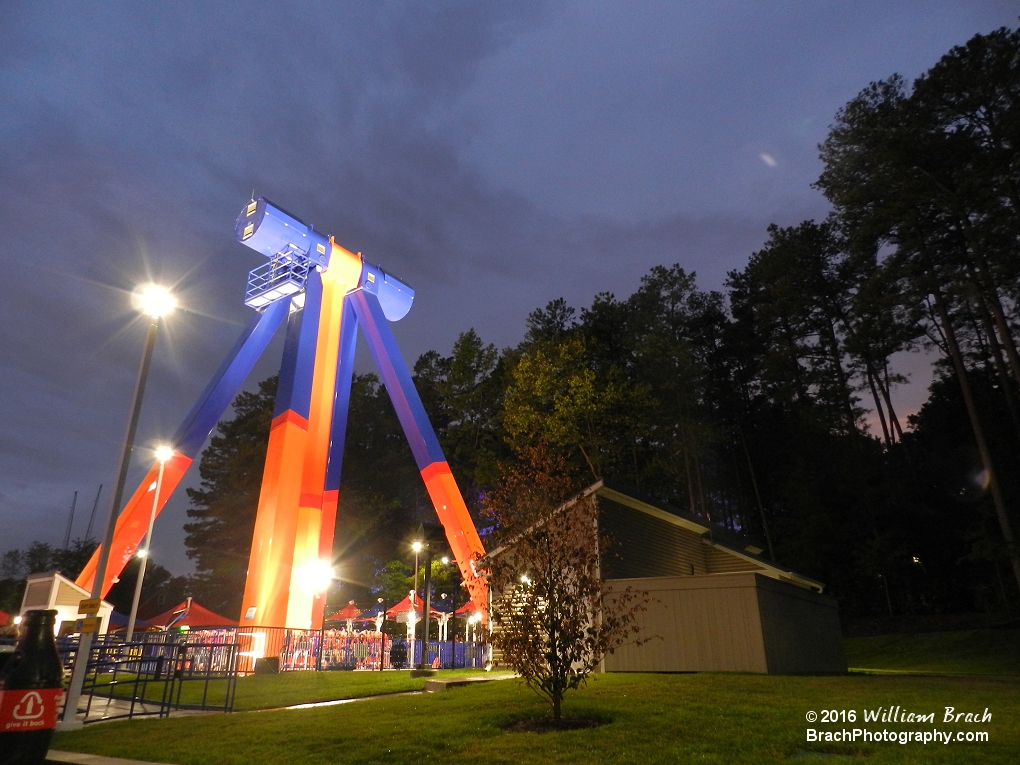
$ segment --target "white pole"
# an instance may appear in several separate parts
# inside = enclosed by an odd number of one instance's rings
[[[132,641],[142,587],[148,560],[151,552],[151,541],[155,516],[157,511],[166,460],[162,454],[159,454],[159,466],[150,513],[144,545],[144,555],[142,556],[136,583],[126,634],[126,642]]]

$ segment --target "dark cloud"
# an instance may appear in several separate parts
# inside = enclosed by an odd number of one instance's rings
[[[913,77],[973,33],[1016,22],[1011,3],[777,3],[439,2],[187,2],[92,4],[6,1],[0,26],[0,252],[8,279],[0,305],[0,550],[37,539],[59,542],[74,489],[87,496],[112,480],[143,333],[127,298],[137,282],[152,278],[175,284],[186,310],[174,316],[160,338],[139,434],[138,469],[151,459],[143,447],[172,432],[248,318],[242,299],[246,273],[260,261],[232,240],[233,219],[253,188],[406,280],[418,291],[414,311],[394,328],[409,360],[431,347],[446,351],[458,333],[472,326],[499,346],[518,342],[526,313],[560,295],[581,306],[602,290],[627,295],[653,264],[680,262],[713,289],[761,243],[768,222],[791,223],[825,214],[824,201],[808,187],[818,172],[816,147],[837,108],[871,80],[899,71]],[[177,497],[157,527],[156,555],[180,569],[184,497]],[[279,341],[252,376],[261,380],[278,366]]]

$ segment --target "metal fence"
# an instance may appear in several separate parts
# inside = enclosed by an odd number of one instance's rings
[[[264,665],[268,671],[324,670],[379,670],[381,660],[383,669],[397,669],[419,664],[421,655],[421,640],[414,641],[413,655],[406,640],[380,636],[374,632],[349,632],[339,629],[303,630],[298,629],[229,627],[212,629],[193,629],[187,634],[206,643],[236,643],[239,647],[239,672],[244,673],[259,671]],[[428,641],[427,663],[438,668],[483,668],[488,660],[488,647],[486,643],[453,641]]]
[[[85,724],[107,720],[148,716],[167,717],[172,711],[191,710],[231,712],[233,708],[238,672],[238,645],[226,643],[212,643],[183,639],[169,633],[152,633],[128,644],[109,635],[103,636],[93,645],[87,665],[78,714],[84,713]],[[61,639],[57,645],[67,668],[72,664],[77,650],[77,640]]]

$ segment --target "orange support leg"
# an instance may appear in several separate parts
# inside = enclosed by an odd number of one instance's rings
[[[117,518],[111,551],[101,592],[104,598],[114,582],[137,549],[147,530],[159,467],[158,463],[152,467]],[[176,453],[165,464],[156,511],[158,515],[191,464],[193,460],[182,453]],[[79,586],[91,591],[98,565],[100,551],[98,547],[75,580]]]

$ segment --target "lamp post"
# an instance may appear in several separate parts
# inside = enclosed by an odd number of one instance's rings
[[[431,596],[431,577],[432,549],[431,544],[425,544],[425,567],[423,581],[424,592],[423,613],[423,630],[422,645],[419,666],[419,670],[425,670],[428,666],[428,649]]]
[[[383,597],[379,597],[377,601],[379,605],[379,614],[377,618],[377,629],[380,634],[380,644],[379,671],[383,671],[385,651],[385,634],[382,628],[385,620],[385,605]]]
[[[174,456],[174,450],[167,446],[161,446],[156,449],[156,455],[159,465],[146,535],[143,549],[138,551],[137,555],[141,558],[126,634],[126,642],[132,642],[142,587],[148,560],[150,556],[153,527],[159,499],[166,460],[167,461]]]
[[[418,594],[417,586],[418,578],[418,573],[419,555],[423,548],[423,543],[417,540],[412,543],[412,549],[415,555],[414,577],[413,578],[414,584],[410,599],[411,606],[414,607]],[[410,663],[413,667],[414,647],[414,642],[416,635],[412,626],[412,633],[409,640],[410,646]]]
[[[147,285],[135,293],[135,304],[150,320],[136,382],[130,416],[122,450],[116,484],[106,522],[106,527],[95,574],[91,595],[93,599],[101,598],[115,530],[116,518],[120,510],[132,450],[146,384],[159,325],[159,319],[173,310],[176,305],[176,300],[167,288],[156,285]],[[77,708],[91,651],[94,634],[89,632],[80,636],[62,718],[58,726],[61,730],[73,729],[83,726],[76,718]]]
[[[416,541],[412,543],[412,549],[415,554],[414,586],[415,599],[417,596],[418,567],[419,561],[419,554],[423,548],[423,543],[420,541]]]

